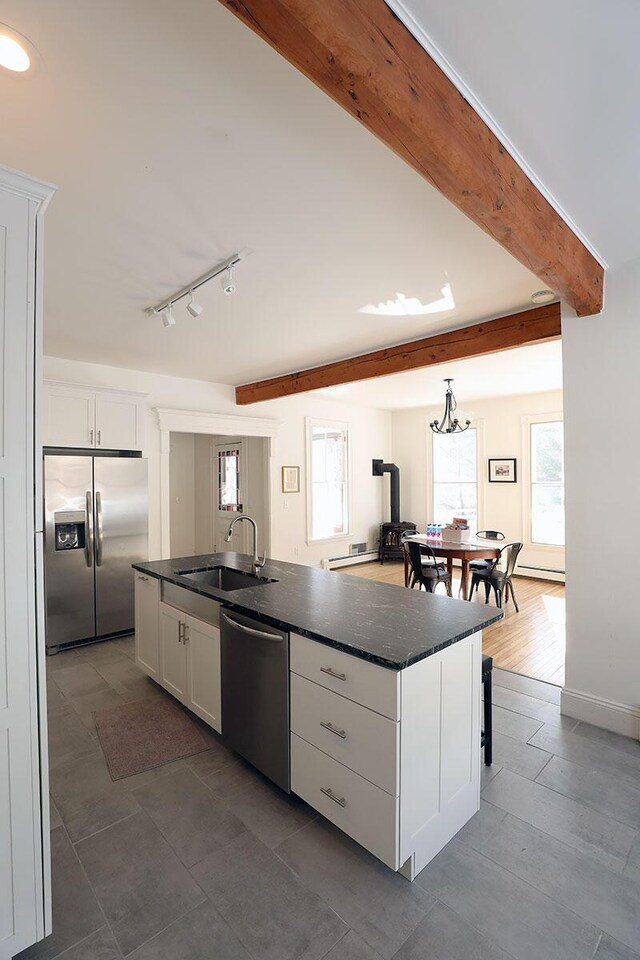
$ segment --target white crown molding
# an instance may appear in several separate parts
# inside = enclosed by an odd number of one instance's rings
[[[9,188],[13,192],[38,202],[38,213],[43,213],[57,189],[55,185],[34,178],[8,167],[0,166],[0,184]]]
[[[444,55],[436,46],[402,0],[385,0],[387,5],[426,51],[494,134],[531,181],[588,250],[606,270],[608,265],[605,259],[588,239],[556,198],[545,186],[509,138]]]
[[[68,390],[75,389],[93,392],[91,393],[114,395],[142,400],[148,397],[149,393],[144,393],[93,385],[67,381],[44,379],[43,385],[49,388]]]
[[[640,739],[640,711],[635,707],[602,698],[565,687],[561,693],[561,714],[606,729],[625,736]]]
[[[161,432],[181,432],[210,434],[214,435],[219,434],[230,436],[253,436],[275,438],[283,421],[274,419],[221,414],[217,413],[158,407],[156,411]]]

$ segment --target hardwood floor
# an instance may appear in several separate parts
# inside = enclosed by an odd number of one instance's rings
[[[485,654],[493,656],[495,666],[530,677],[559,685],[564,685],[565,639],[565,584],[520,577],[515,577],[514,587],[520,610],[517,614],[512,602],[506,603],[504,619],[484,630],[483,647]],[[383,565],[375,562],[337,569],[336,573],[360,576],[404,587],[403,561],[388,561]],[[454,597],[459,587],[459,577],[454,568]],[[475,594],[473,602],[483,602],[479,594]]]

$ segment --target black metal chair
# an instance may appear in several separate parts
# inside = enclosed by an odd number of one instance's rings
[[[512,582],[512,578],[516,565],[518,556],[523,546],[519,541],[505,545],[501,550],[498,557],[490,562],[490,566],[485,570],[473,569],[471,588],[469,592],[469,601],[473,596],[474,590],[477,590],[479,583],[484,582],[486,602],[488,604],[491,588],[495,592],[497,607],[502,608],[503,597],[506,604],[510,592],[517,613],[519,610]]]
[[[492,657],[483,655],[482,660],[483,713],[483,727],[481,735],[481,746],[484,750],[484,759],[485,765],[490,766],[492,761]]]
[[[408,549],[411,566],[411,573],[409,585],[412,589],[416,584],[423,587],[429,592],[433,593],[440,582],[445,584],[447,595],[452,597],[452,576],[446,569],[445,564],[437,560],[430,545],[408,540],[404,549]]]
[[[406,554],[408,555],[408,547],[407,540],[411,537],[416,535],[417,531],[415,530],[406,530],[401,533],[400,539],[401,545]],[[411,588],[415,585],[415,579],[412,566],[409,557],[409,566],[408,583],[405,585]],[[434,561],[424,556],[421,558],[422,566],[429,566],[433,565]]]
[[[505,534],[500,531],[494,530],[482,530],[476,532],[475,539],[478,539],[497,542],[506,540]],[[471,571],[478,570],[485,570],[494,562],[490,559],[480,559],[471,562],[470,567]]]

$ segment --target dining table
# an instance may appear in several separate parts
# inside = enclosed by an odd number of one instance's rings
[[[424,534],[417,534],[405,538],[405,542],[412,541],[429,545],[437,557],[445,558],[448,573],[452,574],[454,560],[461,560],[461,581],[459,593],[465,601],[469,599],[470,573],[470,563],[475,560],[488,559],[496,559],[500,554],[500,547],[484,539],[472,539],[463,542],[457,541],[447,541],[445,537],[440,538],[430,537]],[[404,553],[404,567],[405,587],[409,586],[410,570],[410,563],[408,551]]]

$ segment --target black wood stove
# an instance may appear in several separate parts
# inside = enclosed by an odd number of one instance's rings
[[[390,473],[390,487],[391,517],[390,521],[380,525],[379,546],[379,561],[384,564],[384,560],[394,558],[399,559],[403,558],[404,554],[401,540],[403,532],[408,531],[417,532],[417,528],[414,522],[400,521],[399,468],[394,464],[374,459],[372,462],[373,476],[381,476],[385,473]]]

